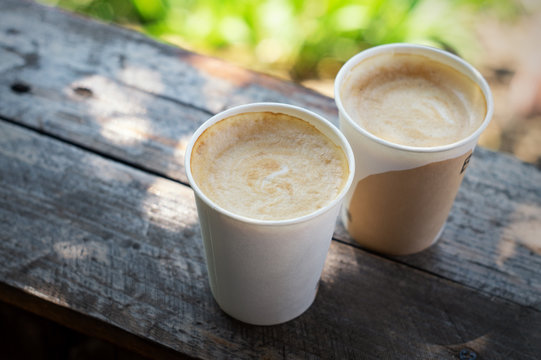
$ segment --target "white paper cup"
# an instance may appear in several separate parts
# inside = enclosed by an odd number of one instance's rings
[[[482,131],[486,128],[493,114],[493,101],[489,86],[478,71],[465,61],[447,52],[433,48],[409,44],[390,44],[371,48],[356,55],[346,62],[337,75],[335,82],[335,101],[339,110],[340,128],[352,147],[356,161],[356,171],[352,186],[345,198],[342,220],[351,236],[364,247],[378,252],[395,255],[411,254],[425,249],[438,240],[441,234],[471,155]],[[479,86],[486,100],[486,115],[480,127],[469,136],[451,144],[431,147],[416,147],[396,144],[377,137],[360,126],[346,111],[342,102],[342,85],[354,67],[364,60],[383,53],[420,54],[450,66],[468,77]],[[389,177],[395,174],[404,175],[405,184],[394,181]],[[377,179],[371,175],[389,174],[389,176]],[[362,187],[373,179],[369,189]],[[430,168],[426,166],[430,164],[436,164]],[[415,176],[416,169],[421,169]]]
[[[355,164],[352,150],[342,133],[329,122],[317,114],[295,106],[273,103],[256,103],[231,108],[212,117],[195,132],[186,150],[185,164],[188,180],[194,191],[204,244],[211,291],[220,308],[233,317],[244,322],[257,325],[271,325],[285,322],[298,316],[308,309],[315,298],[319,281],[342,201],[352,182]],[[235,214],[217,205],[201,191],[191,173],[191,152],[196,141],[205,130],[219,121],[234,115],[251,112],[267,112],[282,113],[299,118],[313,125],[343,150],[348,162],[349,174],[347,181],[340,193],[332,202],[314,212],[304,216],[282,220],[258,220]]]

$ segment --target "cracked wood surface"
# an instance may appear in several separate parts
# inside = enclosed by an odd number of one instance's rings
[[[483,358],[536,358],[541,352],[541,171],[510,156],[477,148],[440,242],[420,254],[402,257],[384,257],[363,250],[350,239],[340,223],[337,227],[316,301],[305,315],[277,327],[254,327],[239,323],[221,313],[210,296],[193,195],[184,183],[183,150],[192,132],[212,114],[236,104],[258,101],[278,101],[299,105],[320,113],[336,124],[336,110],[332,100],[296,85],[235,67],[226,63],[155,42],[139,34],[24,1],[0,0],[0,263],[0,298],[91,335],[116,339],[122,345],[152,356],[175,357],[177,353],[199,358],[301,358],[324,357],[347,358],[458,358],[462,350],[473,351]]]

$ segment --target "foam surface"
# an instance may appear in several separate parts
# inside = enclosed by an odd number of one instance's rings
[[[435,146],[453,143],[472,134],[483,122],[486,112],[486,101],[479,86],[465,75],[450,67],[420,55],[402,54],[381,54],[362,61],[353,68],[343,83],[340,94],[345,109],[352,119],[372,134],[394,143],[413,146]]]
[[[241,114],[220,121],[209,128],[201,135],[194,146],[191,159],[191,170],[195,181],[206,196],[223,208],[237,214],[256,219],[273,220],[294,218],[311,213],[324,206],[336,198],[345,184],[348,176],[348,166],[346,157],[341,148],[313,126],[303,120],[283,114],[262,112]]]

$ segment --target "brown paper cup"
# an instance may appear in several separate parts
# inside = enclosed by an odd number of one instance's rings
[[[340,128],[350,143],[356,159],[356,171],[352,186],[345,198],[342,213],[342,219],[351,237],[364,247],[378,252],[395,255],[411,254],[425,249],[437,241],[440,236],[479,137],[490,121],[493,111],[493,101],[489,86],[477,70],[461,59],[449,53],[433,48],[409,44],[391,44],[372,48],[358,54],[352,58],[342,67],[335,80],[335,100],[339,110]],[[344,109],[341,98],[342,85],[352,68],[363,60],[385,52],[412,54],[421,54],[450,66],[466,75],[479,86],[486,100],[486,115],[480,127],[467,137],[451,144],[431,147],[416,147],[396,144],[377,137],[361,127]]]

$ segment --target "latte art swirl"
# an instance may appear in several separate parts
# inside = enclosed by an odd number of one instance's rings
[[[191,161],[191,168],[195,180],[205,195],[221,207],[237,214],[252,218],[266,220],[276,220],[293,218],[308,214],[323,207],[336,198],[344,186],[348,176],[348,164],[343,150],[313,126],[303,120],[287,115],[267,112],[241,114],[219,121],[204,132],[194,146]]]
[[[481,89],[465,75],[448,66],[419,55],[403,54],[386,54],[364,60],[355,67],[344,83],[341,93],[345,110],[355,122],[374,135],[394,143],[419,147],[444,145],[458,141],[470,135],[480,126],[486,113],[486,104]]]

